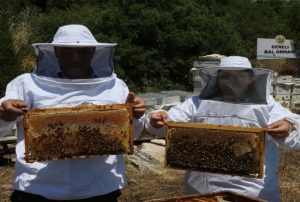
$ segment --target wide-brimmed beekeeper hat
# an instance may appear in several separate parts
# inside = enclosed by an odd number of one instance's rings
[[[37,47],[44,49],[53,49],[53,46],[66,47],[85,47],[87,46],[92,47],[96,47],[96,49],[102,48],[105,47],[113,47],[117,45],[118,44],[112,43],[101,43],[97,42],[93,35],[88,28],[82,25],[77,25],[73,24],[75,25],[68,25],[60,27],[56,33],[53,39],[52,43],[34,43],[32,46],[36,48]]]
[[[60,69],[57,57],[55,56],[54,47],[95,47],[96,49],[93,58],[91,62],[91,67],[98,78],[111,76],[114,70],[113,58],[114,56],[114,49],[117,44],[115,43],[103,43],[97,42],[93,35],[87,27],[82,25],[73,24],[71,25],[66,25],[59,28],[54,36],[52,43],[36,43],[32,44],[35,50],[36,55],[38,56],[36,69],[35,69],[34,73],[43,76],[56,78],[57,74]]]
[[[218,73],[223,70],[243,70],[250,71],[253,76],[252,81],[251,91],[248,92],[250,97],[254,97],[256,99],[249,100],[253,103],[258,103],[262,104],[267,102],[268,93],[270,89],[272,71],[267,69],[256,68],[252,68],[251,63],[248,58],[240,56],[231,56],[223,58],[220,62],[218,66],[214,67],[202,68],[199,69],[199,74],[201,78],[202,88],[203,88],[200,94],[200,99],[213,99],[215,95],[218,77]]]
[[[239,56],[228,56],[230,57],[226,57],[221,60],[219,65],[218,68],[248,68],[252,68],[252,66],[248,58]]]

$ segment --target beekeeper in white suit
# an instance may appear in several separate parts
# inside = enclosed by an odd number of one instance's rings
[[[220,63],[219,67],[206,68],[200,69],[200,74],[204,87],[200,95],[192,97],[183,103],[170,109],[168,112],[161,110],[155,111],[147,114],[145,126],[149,132],[164,138],[165,132],[164,121],[189,122],[197,122],[213,124],[267,128],[267,132],[265,144],[264,169],[264,175],[263,179],[259,179],[225,175],[213,174],[197,172],[186,172],[185,179],[185,194],[200,194],[211,192],[228,190],[274,202],[280,201],[280,191],[276,174],[279,161],[279,152],[278,147],[291,150],[300,148],[300,131],[298,130],[300,121],[300,116],[289,111],[276,102],[270,94],[271,78],[272,72],[268,70],[262,69],[252,68],[251,64],[247,58],[238,56],[231,56],[222,59]]]
[[[128,87],[122,80],[118,79],[114,71],[113,61],[115,44],[105,43],[98,43],[87,27],[80,25],[67,25],[59,28],[52,43],[39,43],[33,44],[37,55],[37,66],[34,72],[21,75],[10,82],[7,86],[5,97],[0,100],[0,136],[4,136],[10,132],[15,122],[19,122],[18,138],[16,148],[16,166],[13,186],[15,190],[11,196],[11,201],[39,201],[57,200],[96,201],[116,201],[121,194],[120,189],[127,185],[125,174],[125,165],[122,155],[115,155],[80,159],[76,159],[29,163],[25,163],[25,154],[22,108],[32,109],[36,108],[80,106],[87,103],[97,105],[135,103],[133,111],[134,116],[133,123],[135,136],[139,135],[143,128],[143,115],[145,111],[145,101],[130,93]]]

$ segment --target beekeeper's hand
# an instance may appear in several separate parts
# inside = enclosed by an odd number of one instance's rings
[[[267,133],[272,137],[275,139],[284,139],[288,137],[289,135],[290,127],[290,123],[284,120],[281,120],[274,122],[267,127]]]
[[[151,114],[150,118],[150,122],[151,126],[155,128],[159,128],[163,127],[166,121],[167,121],[168,115],[166,112],[160,111],[159,112],[155,112],[152,114]]]
[[[127,97],[125,103],[134,103],[135,105],[133,107],[133,117],[137,119],[141,118],[144,114],[146,111],[146,102],[142,99],[138,97],[137,98],[133,92],[130,92]]]
[[[23,111],[22,108],[26,108],[27,106],[27,105],[24,101],[20,100],[15,100],[11,99],[2,102],[0,108],[0,119],[7,122],[15,121],[18,117],[23,115]]]

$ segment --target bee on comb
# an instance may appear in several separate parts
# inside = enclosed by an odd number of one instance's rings
[[[77,158],[84,158],[96,156],[123,154],[133,154],[132,104],[118,104],[120,105],[82,106],[65,108],[56,108],[34,109],[24,111],[25,156],[27,162]]]
[[[196,123],[188,123],[170,122],[166,123],[167,127],[166,145],[165,166],[166,168],[181,169],[193,171],[206,172],[222,174],[251,177],[252,178],[263,178],[264,152],[264,133],[265,129],[261,128],[239,127],[224,125],[219,125]]]

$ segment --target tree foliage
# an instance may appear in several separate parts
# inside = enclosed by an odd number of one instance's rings
[[[0,92],[0,96],[3,97],[5,92],[6,86],[8,82],[24,72],[22,68],[21,69],[21,64],[23,55],[21,50],[20,49],[17,53],[14,48],[13,41],[10,31],[10,24],[8,23],[8,19],[6,15],[2,14],[0,18],[0,24],[1,22],[0,31],[1,36],[0,41]]]
[[[129,1],[110,1],[95,7],[95,3],[73,4],[64,9],[56,9],[60,6],[57,5],[48,13],[41,16],[33,23],[32,31],[36,33],[34,38],[39,41],[50,42],[58,27],[65,24],[83,24],[90,28],[98,41],[105,42],[113,42],[118,43],[115,54],[115,71],[130,87],[134,92],[158,91],[164,89],[169,89],[174,88],[191,90],[192,86],[191,76],[189,72],[192,63],[200,55],[204,55],[214,53],[231,54],[235,53],[242,54],[246,54],[241,38],[234,28],[233,24],[225,19],[211,14],[205,5],[200,5],[191,0],[187,1],[179,0],[170,2],[164,1],[155,2],[149,1],[127,0]]]
[[[250,0],[202,0],[198,1],[192,0],[155,1],[151,0],[122,0],[118,1],[108,0],[63,0],[59,1],[51,0],[42,1],[32,0],[14,0],[19,7],[35,10],[37,15],[29,17],[28,33],[29,31],[28,47],[31,43],[44,42],[51,42],[55,33],[60,26],[67,24],[82,24],[88,27],[99,42],[118,43],[115,53],[115,71],[129,86],[131,90],[138,93],[143,92],[149,92],[172,89],[192,90],[192,77],[189,72],[193,65],[193,61],[198,60],[198,56],[216,53],[224,55],[241,55],[254,59],[256,55],[256,38],[273,38],[279,34],[291,39],[296,39],[300,31],[299,22],[299,1],[267,0],[254,1]],[[17,15],[18,7],[11,8],[12,15]]]

